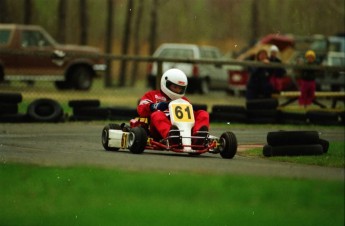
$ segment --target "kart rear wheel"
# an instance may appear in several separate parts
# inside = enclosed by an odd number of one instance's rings
[[[105,150],[108,151],[118,151],[119,149],[120,148],[110,147],[108,146],[109,138],[109,131],[110,129],[115,130],[121,130],[121,126],[117,124],[110,124],[106,126],[105,126],[102,131],[102,144]]]
[[[145,149],[145,148],[147,141],[147,134],[144,128],[139,126],[140,127],[135,127],[130,130],[129,141],[129,149],[131,153],[136,154],[142,154]]]
[[[224,132],[220,137],[219,141],[220,145],[219,150],[220,150],[220,154],[222,158],[231,159],[233,158],[237,151],[237,140],[235,134],[231,132]]]

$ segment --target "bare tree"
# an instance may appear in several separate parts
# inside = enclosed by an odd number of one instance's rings
[[[8,18],[7,14],[8,10],[7,4],[8,5],[6,0],[0,0],[0,7],[1,11],[0,16],[0,23],[4,23],[8,22]]]
[[[81,31],[80,32],[80,44],[85,45],[87,44],[88,33],[87,32],[88,23],[87,10],[88,12],[87,5],[87,0],[80,0],[79,3],[80,22],[80,27]]]
[[[152,0],[150,16],[151,17],[150,21],[150,25],[149,42],[149,53],[151,56],[154,52],[156,48],[157,24],[157,14],[158,4],[158,0]]]
[[[253,41],[257,39],[259,34],[259,5],[258,0],[253,0],[252,7],[252,15],[251,28],[252,32],[251,37],[251,41]]]
[[[105,51],[108,55],[109,54],[112,52],[112,47],[113,27],[113,21],[114,9],[113,11],[114,4],[114,0],[107,0],[107,14],[106,25],[105,44]],[[111,87],[112,85],[112,75],[111,77],[112,71],[112,63],[111,59],[106,59],[107,70],[106,68],[106,70],[104,83],[105,87]]]
[[[142,17],[143,8],[143,4],[142,0],[139,0],[138,3],[136,15],[136,18],[134,26],[134,35],[133,33],[134,39],[134,55],[139,55],[140,51],[140,32]],[[134,86],[137,79],[138,67],[139,62],[138,61],[134,61],[133,64],[131,76],[131,80],[130,85],[133,86]]]
[[[64,43],[65,43],[66,39],[66,6],[67,4],[66,0],[61,0],[59,1],[58,10],[58,30],[58,37],[57,37],[59,42]]]
[[[128,50],[131,33],[131,29],[130,29],[132,17],[133,4],[133,0],[128,0],[127,4],[127,8],[125,24],[124,29],[121,54],[123,55],[127,55],[128,54]],[[127,62],[126,60],[122,60],[121,62],[120,69],[119,82],[119,86],[121,87],[125,86],[125,82],[127,66]]]

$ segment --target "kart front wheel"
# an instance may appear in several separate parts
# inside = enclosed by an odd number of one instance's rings
[[[129,141],[129,149],[131,153],[136,154],[142,154],[145,149],[145,148],[147,141],[147,134],[144,128],[142,127],[135,127],[130,130]]]
[[[237,151],[237,140],[235,134],[231,132],[225,132],[220,136],[219,141],[220,145],[219,150],[220,150],[220,154],[222,158],[231,159],[233,158]]]
[[[120,148],[111,147],[107,146],[109,145],[109,131],[110,129],[115,130],[121,130],[121,129],[120,125],[116,124],[110,124],[106,126],[105,126],[102,131],[102,144],[105,150],[110,151],[118,151],[119,149]]]

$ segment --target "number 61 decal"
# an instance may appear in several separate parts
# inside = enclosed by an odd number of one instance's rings
[[[172,112],[170,112],[171,116],[173,116],[175,122],[194,122],[194,115],[192,105],[188,104],[184,104],[178,103],[180,104],[172,104]]]

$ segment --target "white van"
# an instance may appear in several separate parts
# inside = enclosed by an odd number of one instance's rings
[[[187,91],[192,92],[196,91],[203,94],[207,93],[212,89],[221,89],[226,90],[228,87],[228,75],[226,70],[221,65],[213,64],[199,64],[187,63],[165,62],[163,64],[163,72],[172,68],[177,68],[183,71],[187,75],[188,81],[188,86]],[[161,45],[153,54],[154,57],[183,59],[222,59],[218,48],[211,46],[200,46],[192,44],[165,43]],[[156,87],[157,63],[152,63],[148,65],[147,76],[149,86],[154,90]]]

